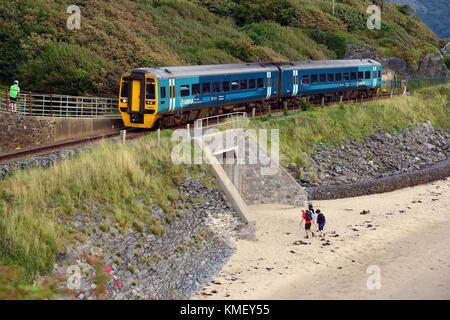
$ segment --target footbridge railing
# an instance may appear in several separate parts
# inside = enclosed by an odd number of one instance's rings
[[[120,114],[118,110],[118,98],[89,97],[51,94],[45,94],[30,92],[20,92],[20,98],[17,102],[17,106],[16,113],[21,115],[30,116],[59,117],[94,118],[120,118]],[[11,100],[9,96],[9,88],[0,88],[0,112],[5,112],[12,111]]]

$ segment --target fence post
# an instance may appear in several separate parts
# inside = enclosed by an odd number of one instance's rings
[[[190,129],[190,125],[188,122],[187,126],[187,130],[189,142],[191,140]]]
[[[9,90],[7,87],[5,92],[6,106],[6,111],[9,112]]]
[[[50,107],[51,111],[50,109],[51,113],[52,118],[53,116],[53,96],[54,95],[50,94]]]
[[[252,118],[256,117],[255,116],[256,110],[257,109],[253,107],[252,110]]]
[[[30,90],[29,95],[29,113],[31,117],[32,114],[32,93]]]

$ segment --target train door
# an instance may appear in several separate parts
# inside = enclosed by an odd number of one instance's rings
[[[176,88],[175,79],[173,78],[174,79],[169,79],[169,112],[175,111],[176,105]]]
[[[373,67],[373,73],[372,86],[373,88],[377,87],[377,82],[378,78],[377,71],[377,67],[375,67],[377,66]]]
[[[293,70],[292,86],[293,85],[292,91],[292,95],[295,96],[298,94],[299,90],[299,83],[298,78],[299,78],[298,74],[298,70]]]
[[[267,94],[266,98],[269,99],[271,97],[272,93],[272,74],[271,72],[267,72]]]
[[[145,76],[142,74],[132,74],[129,78],[128,95],[129,99],[128,100],[128,113],[132,114],[133,113],[143,113],[145,101]]]

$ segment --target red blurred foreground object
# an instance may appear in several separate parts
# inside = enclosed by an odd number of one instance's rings
[[[121,283],[116,276],[113,276],[114,279],[117,287],[120,288],[122,287]]]
[[[109,275],[112,270],[105,262],[105,270]]]

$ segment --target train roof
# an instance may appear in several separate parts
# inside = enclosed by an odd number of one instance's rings
[[[304,61],[288,62],[284,62],[278,63],[281,69],[285,70],[300,69],[308,69],[331,68],[359,67],[366,66],[380,66],[381,64],[375,60],[369,59],[353,59],[351,60],[316,60]]]
[[[192,76],[200,76],[224,74],[237,73],[266,72],[279,70],[274,64],[269,62],[270,63],[253,63],[231,64],[205,65],[189,66],[158,67],[141,68],[130,71],[136,73],[142,72],[153,76],[157,78],[187,77]]]
[[[155,67],[133,69],[131,73],[142,73],[149,74],[156,78],[166,78],[215,75],[224,74],[261,72],[278,71],[277,65],[283,70],[304,69],[333,68],[358,67],[363,66],[378,66],[382,64],[372,59],[356,59],[352,60],[318,60],[287,62],[273,62],[253,63],[231,64],[204,65],[190,66]]]

